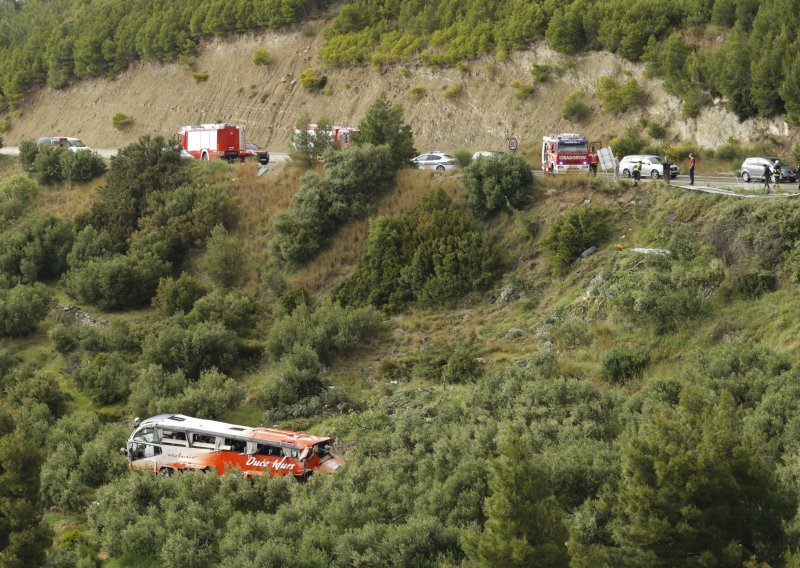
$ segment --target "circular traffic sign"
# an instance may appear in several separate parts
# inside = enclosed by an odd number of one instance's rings
[[[508,141],[508,146],[511,151],[515,151],[518,147],[518,143],[516,139],[511,137]]]

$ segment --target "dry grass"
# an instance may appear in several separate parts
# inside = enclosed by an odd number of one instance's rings
[[[88,212],[98,199],[97,189],[105,183],[105,178],[101,177],[85,184],[79,184],[74,186],[64,185],[57,188],[40,187],[33,198],[27,209],[41,215],[50,215],[71,220],[82,213]]]

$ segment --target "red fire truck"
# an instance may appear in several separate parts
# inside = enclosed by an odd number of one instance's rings
[[[203,124],[196,126],[181,126],[179,133],[182,149],[196,159],[203,160],[209,160],[215,158],[225,159],[231,162],[238,159],[242,161],[250,154],[246,148],[245,133],[245,127],[240,125],[218,124]]]
[[[572,171],[589,173],[592,151],[586,137],[579,134],[569,133],[543,136],[542,155],[542,167],[544,172],[548,174],[566,173]],[[600,142],[593,142],[592,147],[596,149],[600,147]]]

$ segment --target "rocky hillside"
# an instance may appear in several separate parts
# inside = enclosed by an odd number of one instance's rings
[[[606,140],[640,122],[642,111],[615,117],[603,111],[593,91],[600,76],[635,77],[651,95],[646,118],[666,124],[669,140],[691,141],[710,148],[734,139],[745,144],[770,137],[791,147],[796,138],[783,120],[752,119],[741,123],[719,103],[702,111],[696,120],[681,117],[679,100],[663,92],[660,80],[644,78],[643,67],[607,53],[590,53],[567,59],[540,43],[498,62],[489,55],[455,68],[431,68],[417,63],[376,69],[368,66],[325,70],[327,89],[317,95],[303,90],[298,79],[304,69],[322,67],[317,56],[326,22],[319,21],[288,32],[269,32],[208,41],[195,60],[195,71],[208,73],[208,80],[196,84],[189,69],[176,64],[139,64],[111,80],[89,80],[63,90],[42,89],[25,99],[4,138],[7,146],[24,139],[53,134],[75,135],[94,147],[121,147],[149,132],[170,136],[183,124],[225,121],[246,124],[250,139],[278,152],[287,149],[290,130],[304,111],[314,119],[324,116],[339,124],[356,124],[381,90],[405,107],[405,117],[413,127],[417,149],[502,149],[510,136],[517,137],[526,156],[535,157],[543,132],[581,131],[595,139]],[[560,117],[565,98],[577,89],[585,92],[592,111],[584,124],[575,124]],[[535,93],[520,99],[511,83],[531,84],[530,68],[535,64],[550,64],[559,75],[536,87]],[[113,114],[121,112],[133,117],[134,125],[122,133],[111,128]],[[268,49],[272,63],[263,67],[252,64],[252,55],[258,49]]]

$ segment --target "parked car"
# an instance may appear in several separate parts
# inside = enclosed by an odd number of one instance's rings
[[[472,156],[472,161],[474,161],[481,157],[500,157],[504,154],[502,152],[488,151],[476,151]]]
[[[248,157],[252,157],[257,159],[262,165],[267,165],[270,160],[270,156],[268,151],[259,147],[257,144],[251,143],[246,143],[245,148]]]
[[[784,181],[793,182],[797,180],[798,172],[788,164],[778,158],[774,157],[749,157],[744,160],[741,166],[740,173],[744,182],[748,182],[753,179],[764,180],[764,165],[767,164],[771,170],[774,170],[775,162],[779,163],[781,170],[781,174],[779,181],[786,182]]]
[[[86,150],[91,151],[92,149],[85,145],[80,139],[72,137],[42,137],[37,140],[38,144],[47,144],[67,149],[70,151],[81,151]]]
[[[452,156],[439,151],[431,151],[411,159],[411,162],[416,165],[418,169],[434,169],[438,171],[450,170],[455,168],[457,160]]]
[[[622,158],[619,164],[619,172],[626,177],[631,177],[634,166],[641,160],[642,164],[641,173],[641,177],[651,177],[655,179],[660,178],[664,176],[664,162],[661,157],[654,155],[629,155]],[[670,178],[675,178],[679,173],[679,167],[675,164],[670,164]]]

